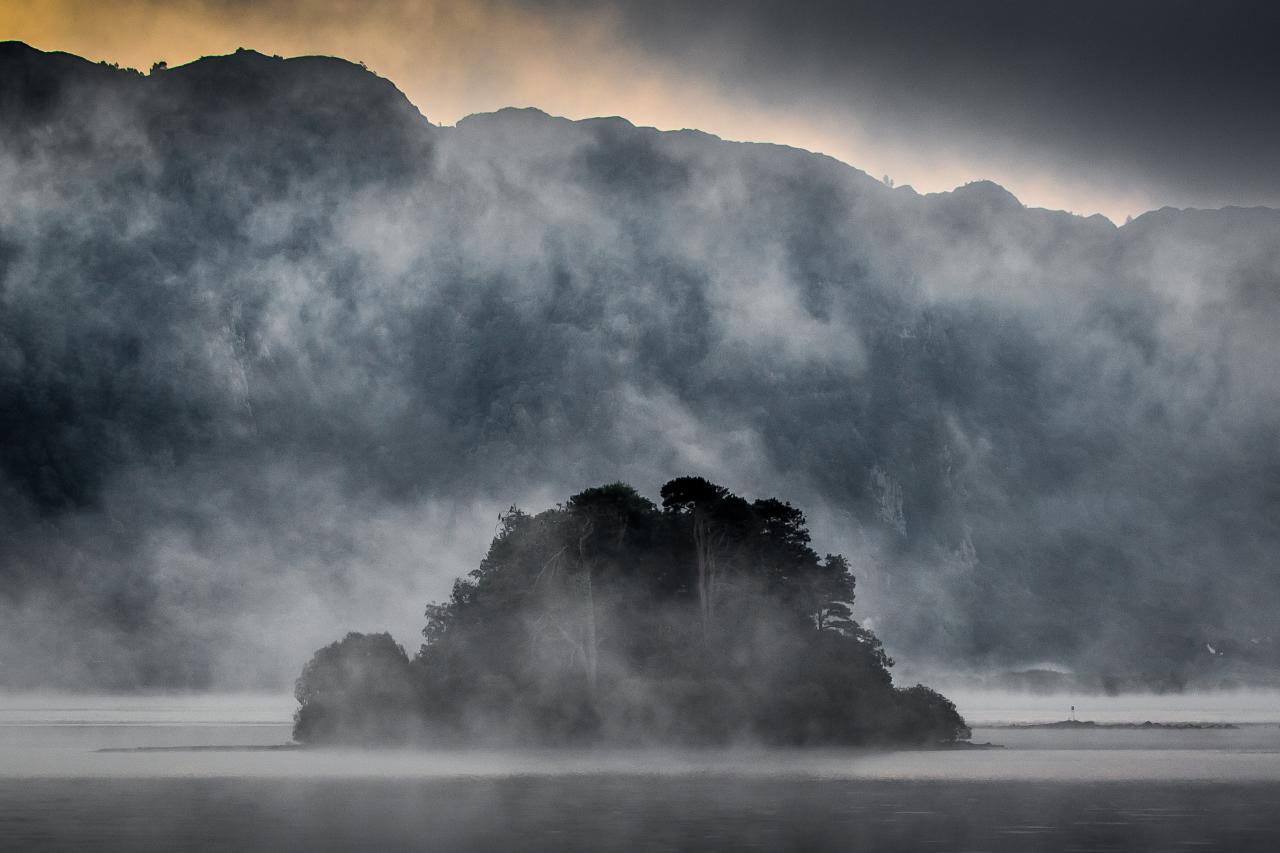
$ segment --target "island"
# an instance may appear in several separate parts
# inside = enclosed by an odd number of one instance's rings
[[[425,641],[413,658],[388,634],[352,634],[316,652],[297,681],[294,738],[303,744],[598,745],[948,745],[971,736],[953,703],[927,686],[895,687],[889,670],[893,663],[876,636],[852,617],[856,581],[845,556],[815,552],[803,511],[777,498],[748,500],[700,477],[684,476],[662,485],[660,507],[622,482],[588,489],[535,516],[513,507],[500,517],[495,537],[479,567],[454,583],[449,600],[426,607]]]

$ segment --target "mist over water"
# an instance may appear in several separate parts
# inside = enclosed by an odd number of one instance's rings
[[[1081,701],[1069,695],[1046,696],[953,690],[958,709],[974,727],[974,742],[1008,743],[1010,750],[938,750],[832,749],[770,750],[747,746],[734,749],[397,749],[358,750],[315,748],[297,751],[219,752],[208,747],[270,747],[289,743],[295,700],[275,694],[181,694],[142,696],[91,696],[71,694],[0,694],[0,777],[139,777],[169,776],[342,778],[351,776],[426,777],[613,774],[769,776],[865,779],[1098,779],[1261,780],[1280,776],[1280,692],[1193,693],[1178,697],[1139,695]],[[1011,728],[1007,726],[1067,720],[1073,703],[1077,719],[1108,723],[1234,723],[1238,728],[1214,730],[1102,730],[1090,732]],[[198,751],[153,751],[152,747],[196,747]],[[1112,750],[1126,750],[1119,756],[1097,756]]]
[[[1069,708],[1071,696],[1032,696],[960,691],[960,711],[976,722],[975,739],[1004,742],[1006,749],[953,751],[763,750],[664,751],[190,750],[132,751],[136,747],[271,746],[287,740],[292,700],[276,695],[73,696],[54,694],[0,695],[0,845],[29,851],[89,847],[108,850],[317,849],[555,850],[792,849],[817,850],[1159,850],[1198,846],[1245,851],[1274,849],[1280,827],[1273,805],[1280,790],[1280,693],[1116,697],[1077,707],[1091,718],[1222,721],[1243,714],[1262,724],[1224,730],[1105,731],[1085,732],[982,728],[979,721],[1036,722],[1054,707]]]

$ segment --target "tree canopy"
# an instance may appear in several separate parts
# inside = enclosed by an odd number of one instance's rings
[[[893,688],[889,660],[879,640],[853,618],[855,579],[844,556],[815,552],[802,510],[774,498],[748,501],[700,477],[680,477],[661,487],[661,508],[624,483],[586,489],[555,508],[533,515],[513,507],[501,517],[499,529],[479,567],[455,582],[448,600],[426,607],[425,641],[412,661],[388,635],[351,635],[317,653],[298,680],[295,736],[302,741],[421,740],[438,742],[723,744],[741,741],[788,745],[951,741],[969,734],[951,702],[927,687]]]

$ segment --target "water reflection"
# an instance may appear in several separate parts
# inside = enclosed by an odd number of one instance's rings
[[[990,850],[1114,851],[1207,848],[1237,851],[1274,851],[1280,837],[1279,784],[1097,784],[832,780],[688,776],[663,778],[611,775],[390,780],[216,779],[0,782],[0,836],[21,849],[270,850],[514,850],[609,851],[738,850],[803,851]]]

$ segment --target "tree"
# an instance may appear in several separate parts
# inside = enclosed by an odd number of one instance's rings
[[[896,735],[899,740],[921,742],[944,742],[970,738],[971,732],[953,703],[943,695],[923,685],[918,684],[912,687],[897,690],[898,708]]]
[[[704,641],[708,635],[717,602],[721,582],[720,559],[722,549],[736,528],[740,528],[749,511],[745,502],[721,486],[712,483],[701,477],[679,477],[662,486],[661,493],[664,509],[688,521],[696,567],[696,586]]]
[[[319,650],[305,666],[295,685],[295,696],[301,706],[295,717],[295,737],[300,740],[335,739],[373,741],[402,737],[404,727],[416,717],[417,697],[409,660],[403,648],[388,633],[372,634],[348,633],[344,639]]]
[[[629,532],[644,526],[643,521],[653,515],[656,507],[627,484],[614,483],[605,486],[589,489],[570,498],[565,507],[577,529],[575,548],[576,556],[576,577],[584,590],[583,615],[583,640],[581,644],[590,691],[593,695],[597,692],[599,666],[598,655],[600,642],[595,595],[595,577],[609,562],[618,563]]]
[[[814,622],[818,631],[833,630],[851,635],[858,627],[851,616],[855,595],[855,580],[846,558],[841,555],[828,554],[810,575],[805,585],[809,605],[812,609]]]

